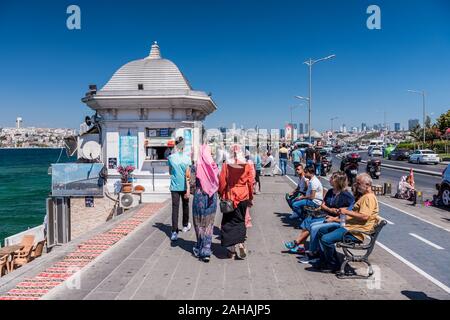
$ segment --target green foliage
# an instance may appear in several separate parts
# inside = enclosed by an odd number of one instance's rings
[[[450,128],[450,110],[446,111],[448,112],[442,114],[437,120],[437,124],[436,122],[437,128],[442,132],[440,133],[445,133],[446,129],[449,128]]]
[[[446,145],[448,150],[449,148],[450,150],[450,142],[438,140],[438,141],[427,142],[424,146],[423,142],[417,143],[419,142],[403,142],[398,144],[397,148],[402,149],[414,150],[419,149],[430,149],[436,152],[437,153],[445,153],[446,151]]]

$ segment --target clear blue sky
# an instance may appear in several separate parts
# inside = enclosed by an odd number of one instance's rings
[[[388,123],[400,122],[405,127],[409,118],[422,118],[420,97],[406,92],[407,88],[429,91],[428,110],[438,115],[450,108],[450,2],[446,0],[422,0],[368,1],[363,0],[321,1],[208,0],[178,1],[23,1],[1,0],[0,5],[0,126],[13,126],[16,116],[22,116],[27,126],[71,127],[76,129],[90,110],[79,101],[92,82],[102,87],[118,68],[129,61],[147,56],[152,42],[156,39],[161,47],[162,55],[176,63],[195,89],[211,92],[219,108],[206,122],[208,127],[228,125],[232,122],[251,127],[257,124],[261,127],[272,128],[282,127],[290,118],[289,107],[300,102],[292,97],[297,94],[306,95],[308,88],[307,67],[301,63],[310,57],[319,58],[332,53],[337,55],[336,59],[318,64],[314,68],[313,91],[313,127],[322,130],[329,128],[331,117],[337,116],[336,127],[344,123],[349,127],[383,122],[383,111],[387,111]],[[66,9],[71,3],[81,6],[82,30],[72,32],[66,28]],[[366,9],[371,3],[381,6],[382,30],[366,29]],[[294,122],[307,122],[306,107],[294,111]]]

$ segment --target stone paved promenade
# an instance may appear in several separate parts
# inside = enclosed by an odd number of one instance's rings
[[[166,206],[157,214],[152,216],[124,238],[85,267],[76,275],[79,288],[69,288],[63,283],[43,296],[44,299],[302,299],[449,299],[449,295],[380,247],[376,247],[371,257],[371,261],[376,267],[377,275],[375,280],[338,279],[332,274],[324,274],[312,271],[309,265],[300,263],[297,255],[283,253],[283,241],[291,239],[298,233],[286,219],[289,209],[284,200],[284,194],[292,189],[292,184],[285,177],[263,177],[263,193],[257,196],[252,210],[253,226],[248,232],[248,241],[249,255],[245,261],[226,260],[226,255],[218,240],[219,228],[216,227],[213,246],[214,254],[209,264],[198,261],[191,254],[195,239],[194,229],[184,234],[180,232],[180,239],[173,245],[168,238],[170,231],[170,206]],[[220,226],[221,214],[216,215],[216,226]]]

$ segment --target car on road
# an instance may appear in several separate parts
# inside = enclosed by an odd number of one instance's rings
[[[395,149],[388,155],[388,159],[391,160],[395,160],[399,161],[408,160],[410,155],[411,151],[406,149]]]
[[[383,154],[381,147],[374,147],[369,150],[368,154],[370,157],[379,156],[381,157]]]
[[[409,162],[411,163],[415,163],[419,164],[424,163],[428,163],[426,164],[432,163],[436,165],[439,164],[440,161],[438,156],[435,152],[431,150],[426,149],[424,150],[417,150],[412,153],[409,157]]]
[[[438,185],[439,195],[438,193],[438,198],[440,198],[443,205],[447,207],[450,207],[450,163],[443,172],[442,175],[442,180],[440,184]]]
[[[358,148],[360,150],[368,150],[369,146],[367,145],[359,145]]]

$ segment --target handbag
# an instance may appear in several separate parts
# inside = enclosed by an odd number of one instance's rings
[[[221,199],[219,206],[222,213],[229,213],[234,212],[235,208],[234,207],[233,201],[229,200]],[[226,164],[225,165],[224,169],[227,171],[226,176],[227,189],[227,193],[229,193],[228,173],[228,168]]]

